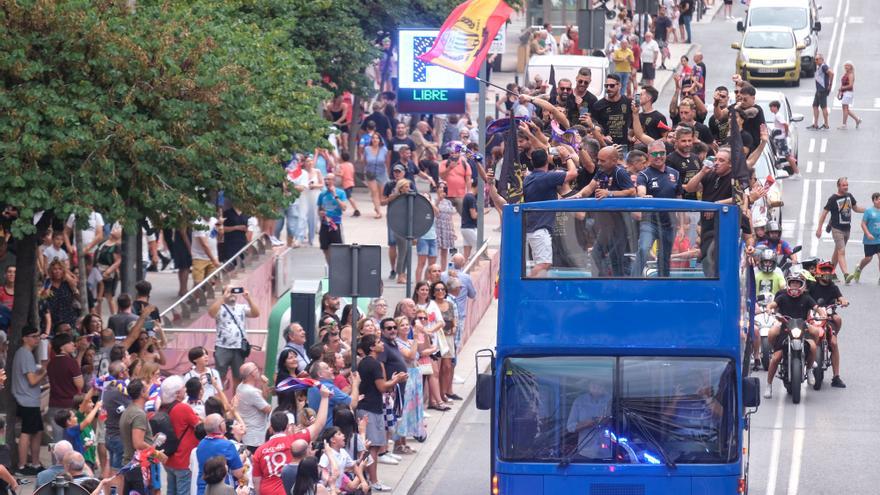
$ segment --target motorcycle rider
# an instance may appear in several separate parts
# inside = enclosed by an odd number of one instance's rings
[[[809,291],[810,296],[817,301],[822,301],[824,305],[836,304],[842,307],[848,306],[849,302],[844,298],[838,286],[833,282],[832,278],[834,271],[833,265],[829,262],[821,262],[816,267],[816,274],[815,272],[816,283],[811,285]],[[839,352],[838,339],[837,335],[842,327],[842,319],[839,314],[834,314],[830,316],[834,325],[835,331],[832,333],[830,341],[831,345],[833,377],[831,383],[831,387],[846,388],[845,384],[839,376]]]
[[[815,300],[807,293],[806,280],[803,274],[799,271],[792,270],[786,278],[786,288],[777,295],[774,301],[767,306],[767,310],[776,310],[778,314],[794,319],[799,319],[806,322],[812,309],[824,318],[826,314],[824,308],[818,306]],[[764,398],[772,398],[772,385],[778,365],[784,355],[782,346],[784,341],[781,337],[782,323],[776,323],[769,331],[769,339],[774,350],[768,369],[767,379],[768,383],[763,395]],[[810,385],[815,384],[815,378],[810,370],[815,364],[816,343],[821,333],[821,329],[805,322],[805,330],[812,338],[813,344],[807,346],[806,362],[808,370],[807,379]]]
[[[783,259],[790,259],[793,264],[797,262],[797,256],[793,251],[789,243],[781,238],[782,230],[778,221],[772,220],[767,223],[767,232],[765,240],[761,241],[756,244],[756,249],[760,249],[762,246],[774,249],[777,254],[783,256]]]
[[[756,295],[760,297],[763,295],[772,299],[784,287],[786,283],[784,275],[781,269],[777,265],[777,256],[775,251],[770,248],[765,248],[757,252],[757,258],[755,274],[755,279]],[[760,345],[761,347],[760,328],[756,324],[754,328],[753,351],[754,361],[753,370],[760,370]],[[764,310],[757,303],[755,313],[758,314]]]

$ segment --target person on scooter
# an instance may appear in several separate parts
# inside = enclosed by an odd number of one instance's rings
[[[806,279],[800,271],[792,271],[786,278],[786,288],[777,295],[774,301],[767,306],[768,311],[776,310],[778,314],[794,319],[799,319],[806,322],[812,310],[817,312],[822,318],[826,316],[824,308],[819,307],[816,302],[806,291]],[[782,323],[777,323],[771,328],[768,336],[774,350],[768,369],[767,379],[768,383],[763,395],[764,398],[772,398],[772,385],[778,365],[783,356],[783,347],[784,339],[780,338],[782,331]],[[813,344],[807,346],[806,364],[808,368],[807,379],[811,387],[815,382],[815,378],[809,370],[814,366],[816,347],[815,343],[818,339],[821,332],[818,327],[805,323],[805,330],[812,338]]]
[[[832,278],[834,271],[833,265],[829,262],[821,262],[816,267],[816,283],[811,286],[809,290],[809,294],[815,301],[820,301],[825,305],[837,304],[842,307],[848,306],[849,302],[843,297],[839,287],[833,282]],[[831,382],[831,387],[846,388],[845,384],[839,376],[839,352],[838,339],[837,335],[842,327],[842,319],[839,314],[834,314],[830,316],[835,329],[831,336],[832,367],[834,376]]]
[[[797,262],[797,257],[788,242],[782,239],[782,230],[778,221],[772,220],[768,222],[766,240],[755,245],[758,250],[763,246],[771,248],[784,259],[790,259],[793,264]]]
[[[784,275],[777,265],[777,256],[775,251],[770,248],[765,248],[758,251],[756,264],[755,279],[756,295],[759,297],[763,296],[769,299],[767,302],[775,298],[777,293],[782,290],[786,283]],[[760,329],[758,325],[754,325],[753,351],[754,361],[753,366],[753,370],[760,370],[760,350],[761,344]],[[760,304],[756,304],[755,315],[764,311]]]
[[[761,217],[757,219],[754,219],[752,223],[753,233],[755,240],[755,244],[756,246],[762,243],[767,243],[767,224],[768,222],[765,218]]]

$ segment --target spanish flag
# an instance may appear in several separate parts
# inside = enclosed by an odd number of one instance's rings
[[[453,10],[442,26],[440,32],[431,49],[417,58],[427,63],[431,63],[471,77],[476,77],[487,56],[491,44],[500,29],[514,10],[502,0],[468,0]]]

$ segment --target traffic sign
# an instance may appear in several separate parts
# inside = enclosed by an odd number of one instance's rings
[[[429,199],[415,193],[411,193],[397,197],[389,205],[387,215],[390,230],[399,236],[412,240],[420,237],[429,231],[434,221],[434,211]]]

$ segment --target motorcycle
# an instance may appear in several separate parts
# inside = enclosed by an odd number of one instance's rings
[[[760,360],[763,370],[767,372],[772,352],[772,347],[769,342],[769,332],[775,321],[774,315],[765,308],[774,300],[773,294],[769,292],[765,292],[757,296],[757,304],[760,309],[759,313],[755,315],[755,324],[758,329],[760,340]]]
[[[839,305],[835,304],[826,305],[823,299],[816,302],[821,306],[825,307],[826,314],[826,318],[817,317],[813,320],[821,324],[822,334],[817,344],[816,365],[813,370],[815,379],[814,390],[820,390],[823,384],[825,372],[832,366],[832,348],[831,339],[833,335],[836,335],[838,330],[832,318],[837,312]]]
[[[807,372],[806,357],[809,344],[806,322],[801,319],[790,318],[783,315],[775,316],[783,323],[782,328],[784,341],[782,346],[783,356],[779,367],[778,374],[788,392],[792,397],[792,403],[797,404],[801,402],[801,384],[805,381]]]

